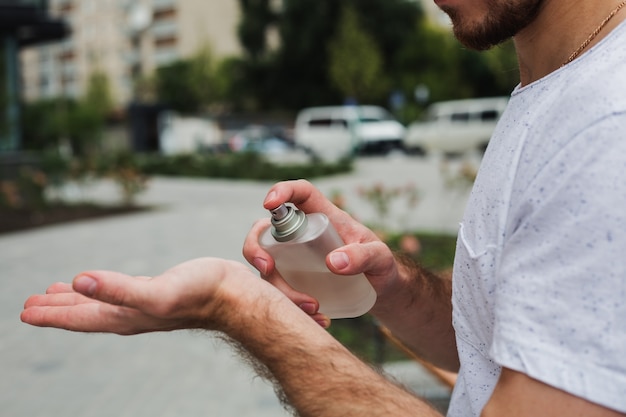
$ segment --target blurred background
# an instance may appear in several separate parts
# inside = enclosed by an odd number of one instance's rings
[[[252,124],[268,126],[285,139],[293,139],[293,127],[297,112],[306,107],[351,104],[375,104],[385,108],[404,126],[421,118],[428,104],[444,100],[507,95],[517,81],[516,59],[510,44],[482,54],[467,50],[454,41],[447,18],[428,0],[208,0],[1,0],[0,11],[0,153],[20,151],[59,151],[79,157],[94,151],[170,152],[204,148],[226,145],[237,132]],[[167,143],[168,132],[177,132],[180,143]]]
[[[510,42],[480,54],[465,48],[454,39],[448,18],[426,0],[0,0],[0,272],[0,309],[1,351],[0,408],[10,416],[103,415],[196,415],[283,416],[269,386],[256,382],[219,340],[212,350],[195,335],[154,335],[123,339],[101,335],[92,338],[32,328],[18,323],[22,300],[56,280],[68,280],[79,270],[97,267],[122,270],[130,274],[157,274],[175,263],[206,254],[241,260],[241,244],[252,221],[266,214],[260,203],[273,181],[307,177],[338,205],[375,230],[394,249],[403,251],[429,267],[449,274],[453,258],[457,225],[489,137],[518,79],[516,57]],[[445,411],[453,376],[442,375],[409,355],[369,315],[358,319],[336,321],[330,332],[364,359],[388,369]],[[71,226],[68,220],[91,219]]]

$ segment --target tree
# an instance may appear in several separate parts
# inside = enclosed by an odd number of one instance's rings
[[[385,91],[386,84],[382,70],[382,57],[374,39],[362,29],[358,16],[352,6],[346,5],[342,11],[342,17],[339,22],[339,28],[334,38],[330,40],[329,51],[329,71],[330,79],[345,97],[359,101],[372,98],[379,98],[381,92]]]
[[[239,24],[237,31],[240,42],[252,61],[258,61],[266,52],[267,45],[266,42],[266,33],[270,26],[275,22],[276,18],[270,7],[270,0],[239,0],[240,5],[242,12],[242,19]]]
[[[394,65],[396,76],[397,87],[404,91],[407,96],[412,97],[415,88],[419,85],[426,86],[429,91],[429,100],[434,101],[463,97],[471,93],[466,87],[458,69],[460,65],[459,60],[459,44],[448,31],[431,25],[425,22],[415,25],[414,29],[407,37],[407,41],[396,55]]]
[[[85,95],[79,100],[60,98],[29,103],[23,105],[23,112],[22,125],[24,148],[34,150],[44,150],[57,149],[62,145],[68,142],[74,155],[84,156],[90,149],[99,145],[106,120],[113,108],[113,103],[108,78],[104,73],[97,71],[90,75]]]
[[[394,66],[400,86],[407,96],[412,96],[417,85],[427,86],[430,94],[429,101],[436,101],[465,98],[508,95],[518,79],[515,53],[511,41],[486,52],[476,52],[463,47],[449,31],[422,22],[416,26],[404,48],[397,54]],[[415,119],[420,114],[419,103],[412,103],[413,108],[408,119]]]
[[[182,113],[196,113],[201,111],[218,98],[218,89],[216,85],[215,69],[216,65],[210,47],[204,45],[195,55],[188,59],[179,60],[157,69],[156,74],[156,88],[158,99],[173,109]]]
[[[280,40],[280,47],[256,73],[255,84],[259,90],[260,102],[267,106],[278,108],[298,109],[309,105],[339,102],[342,98],[340,93],[332,87],[328,72],[328,42],[334,34],[341,3],[333,0],[284,0],[282,10],[278,17],[277,24]]]
[[[86,106],[88,106],[101,115],[103,118],[107,116],[109,112],[113,109],[114,105],[108,78],[104,72],[96,71],[90,75],[86,92],[83,101]]]
[[[346,74],[356,74],[348,55],[337,51],[348,48],[348,32],[366,34],[380,58],[380,64],[369,65],[358,72],[359,84],[373,76],[365,74],[376,66],[378,82],[365,89],[368,93],[380,87],[376,94],[363,98],[386,106],[388,94],[400,90],[405,97],[412,97],[416,85],[427,85],[431,93],[431,100],[437,100],[502,94],[509,92],[511,83],[516,77],[508,45],[486,53],[478,53],[462,47],[449,31],[430,26],[418,2],[405,0],[283,0],[281,11],[272,11],[270,0],[240,0],[244,14],[239,33],[241,43],[246,52],[243,59],[235,64],[238,80],[231,91],[241,94],[249,109],[280,109],[297,110],[306,106],[340,103],[347,94],[364,94],[353,86],[348,87],[349,78]],[[273,24],[278,30],[280,40],[278,50],[268,50],[265,41],[267,32]],[[359,23],[357,32],[345,27],[342,6],[351,8]],[[355,60],[372,60],[364,55],[373,52],[361,47],[350,51]],[[356,45],[365,44],[361,39]],[[502,68],[499,62],[506,62]]]
[[[344,95],[330,78],[330,67],[329,44],[339,31],[342,5],[349,5],[358,16],[363,32],[367,32],[378,46],[381,57],[381,73],[387,80],[393,72],[392,64],[394,56],[404,43],[407,33],[413,30],[421,11],[417,3],[404,0],[314,0],[283,0],[281,11],[272,11],[267,0],[241,0],[244,17],[239,33],[240,41],[247,53],[241,65],[242,75],[240,89],[247,91],[256,107],[296,109],[306,106],[341,102]],[[278,51],[268,51],[264,42],[266,31],[273,25],[277,28],[280,40]],[[385,101],[382,97],[387,94],[380,94],[381,103]]]

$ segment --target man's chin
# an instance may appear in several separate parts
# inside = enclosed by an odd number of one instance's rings
[[[462,20],[457,10],[443,4],[440,9],[447,14],[452,22],[453,32],[457,40],[467,48],[478,51],[485,51],[509,39],[511,36],[498,36],[497,33],[489,33],[483,25],[477,23],[471,24]]]

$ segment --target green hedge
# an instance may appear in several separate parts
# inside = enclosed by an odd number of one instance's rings
[[[147,175],[217,178],[266,180],[276,181],[303,178],[310,178],[347,172],[352,170],[352,160],[343,160],[336,163],[324,163],[317,161],[305,164],[275,164],[268,161],[258,154],[251,152],[229,154],[192,154],[173,156],[151,155],[137,155],[137,165],[141,172]]]

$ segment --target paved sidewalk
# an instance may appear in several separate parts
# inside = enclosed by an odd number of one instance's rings
[[[75,274],[85,269],[111,269],[133,274],[154,275],[184,260],[207,255],[242,260],[241,245],[250,225],[258,218],[266,215],[261,203],[270,184],[256,182],[157,178],[140,201],[157,207],[153,211],[49,227],[0,236],[0,414],[4,417],[87,417],[198,416],[277,417],[285,415],[269,386],[243,365],[230,348],[207,333],[181,332],[124,337],[112,335],[85,335],[27,326],[18,321],[23,302],[30,294],[41,292],[53,281],[70,281]],[[432,200],[443,196],[433,163],[417,159],[395,161],[371,159],[360,162],[354,174],[320,180],[317,184],[324,192],[343,191],[360,219],[372,214],[355,196],[355,187],[380,179],[387,184],[403,184],[412,179],[426,193],[416,216],[417,226],[455,231],[465,197],[453,196],[444,204]],[[445,388],[413,363],[392,366],[389,371],[417,391],[434,398],[447,396]],[[118,197],[112,185],[104,183],[80,191],[86,196],[103,201]]]

